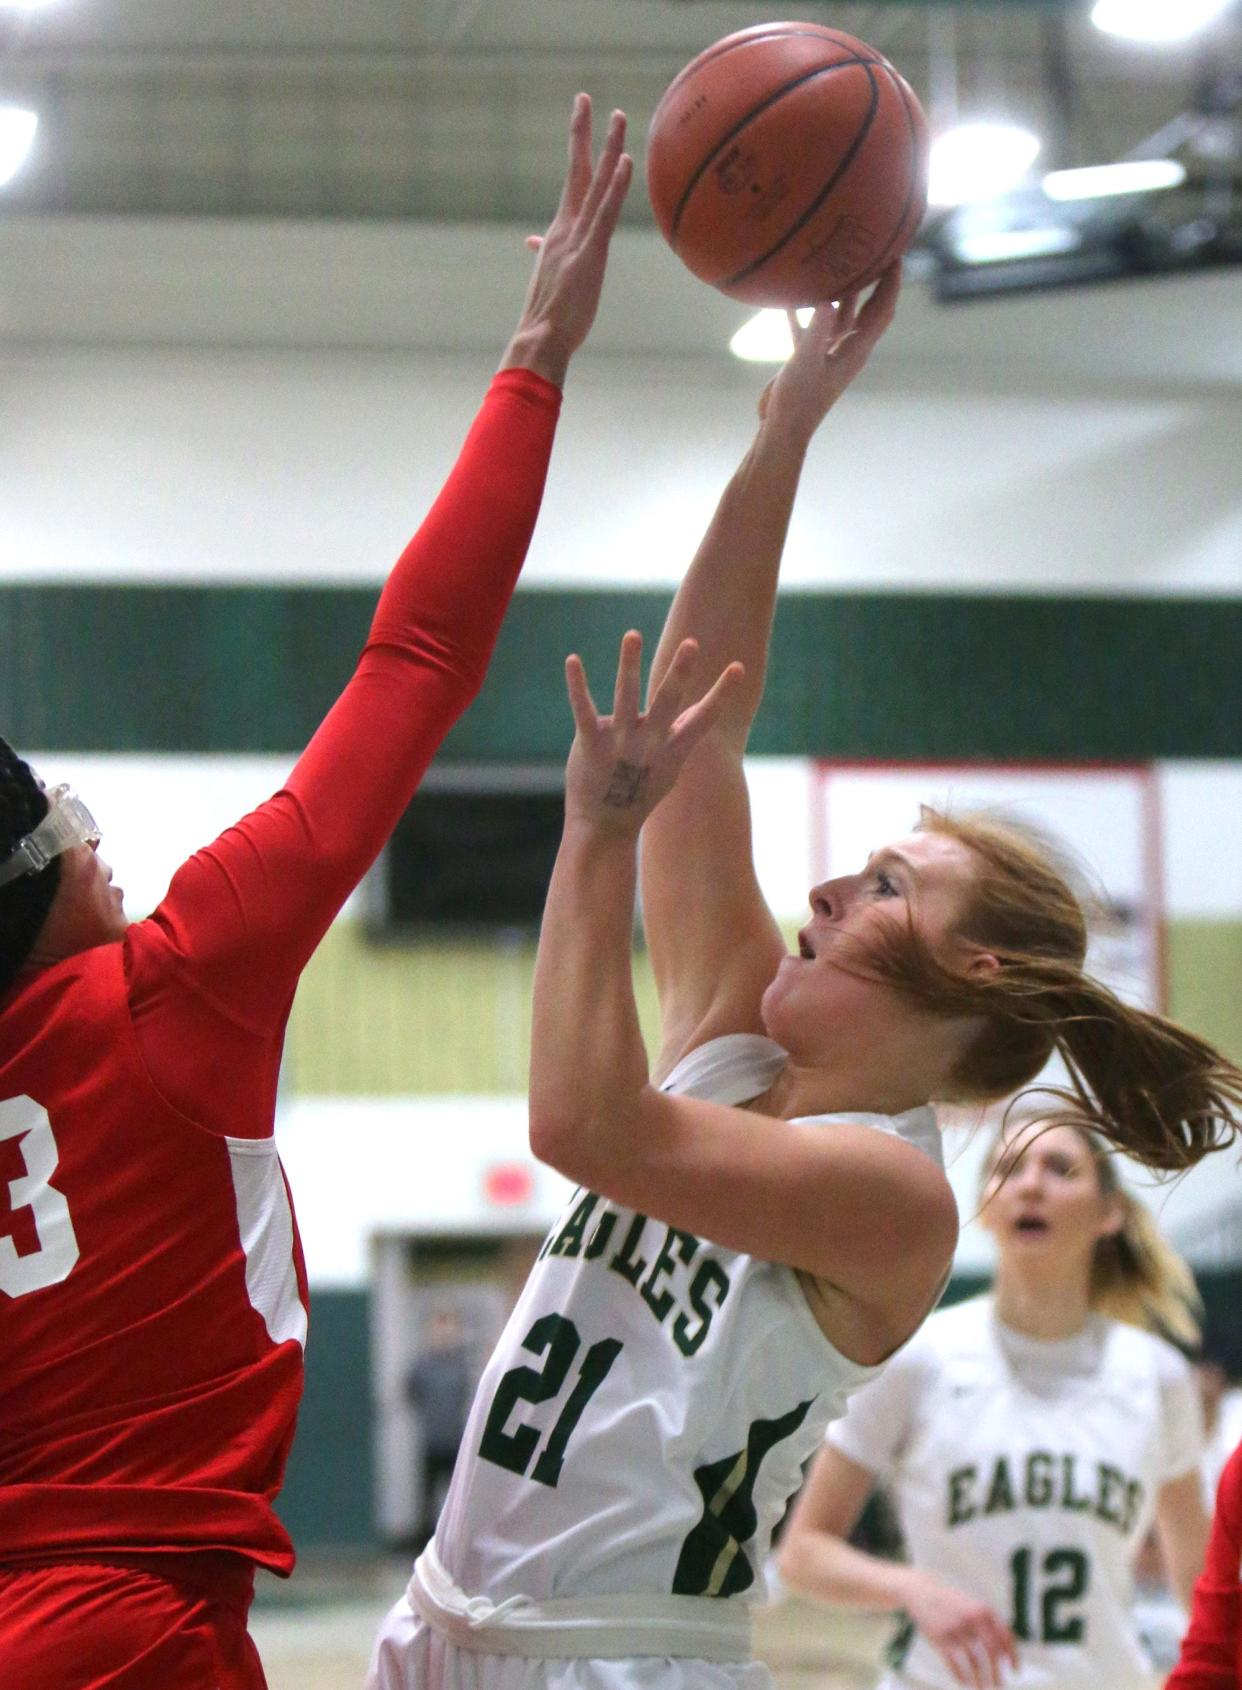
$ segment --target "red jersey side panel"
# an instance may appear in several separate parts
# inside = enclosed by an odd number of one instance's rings
[[[237,1143],[190,1123],[159,1096],[147,1076],[129,1014],[121,943],[93,950],[38,975],[4,1014],[0,1076],[0,1146],[7,1176],[0,1192],[0,1337],[7,1363],[0,1378],[0,1554],[8,1561],[54,1549],[229,1548],[283,1573],[292,1566],[292,1548],[271,1507],[283,1473],[301,1387],[305,1313],[300,1250],[273,1139],[243,1138]]]

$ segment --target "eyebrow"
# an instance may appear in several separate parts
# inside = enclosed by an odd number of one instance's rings
[[[905,870],[916,882],[920,877],[919,871],[913,862],[900,852],[888,847],[884,847],[868,856],[865,867],[869,869],[877,862],[886,862],[895,863]]]

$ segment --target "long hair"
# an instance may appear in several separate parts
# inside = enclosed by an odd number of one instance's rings
[[[7,990],[25,963],[44,924],[60,882],[60,859],[55,857],[39,874],[24,876],[0,886],[0,995]],[[0,862],[9,856],[23,837],[45,817],[49,800],[32,771],[4,739],[0,738]]]
[[[954,1101],[990,1101],[1012,1094],[1033,1080],[1058,1052],[1069,1079],[1058,1094],[1107,1141],[1153,1169],[1182,1170],[1233,1141],[1242,1126],[1242,1071],[1206,1041],[1162,1016],[1129,1005],[1084,971],[1088,928],[1082,901],[1073,889],[1073,869],[1037,831],[982,815],[952,817],[924,806],[919,828],[952,838],[972,852],[976,865],[957,932],[962,939],[997,958],[997,969],[972,971],[937,957],[918,930],[913,916],[868,948],[866,969],[938,1013],[981,1018],[982,1028],[956,1066]]]
[[[1162,1334],[1185,1348],[1196,1349],[1201,1342],[1202,1302],[1190,1267],[1162,1235],[1150,1210],[1119,1181],[1115,1158],[1102,1138],[1079,1116],[1055,1110],[1055,1103],[1050,1111],[1025,1109],[1016,1118],[1022,1126],[1054,1125],[1069,1127],[1088,1150],[1100,1194],[1120,1204],[1124,1216],[1121,1230],[1096,1240],[1091,1262],[1088,1302],[1094,1312]],[[985,1160],[985,1183],[994,1171],[1015,1119],[1008,1111]]]

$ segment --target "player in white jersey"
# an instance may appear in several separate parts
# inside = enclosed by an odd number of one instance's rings
[[[567,769],[565,830],[546,904],[535,979],[530,1092],[531,1147],[580,1186],[550,1236],[481,1383],[436,1536],[381,1630],[368,1683],[379,1690],[752,1686],[769,1680],[749,1659],[748,1611],[774,1523],[832,1416],[918,1326],[940,1293],[958,1229],[928,1100],[1003,1096],[1039,1071],[1055,1046],[1109,1100],[1135,1082],[1152,1098],[1172,1078],[1174,1109],[1140,1109],[1142,1143],[1152,1158],[1182,1164],[1231,1131],[1226,1089],[1242,1079],[1202,1043],[1139,1017],[1082,974],[1086,925],[1071,888],[1037,847],[997,825],[936,820],[852,874],[815,887],[798,954],[791,957],[754,877],[742,756],[760,697],[782,545],[805,453],[818,423],[866,361],[894,311],[899,278],[892,271],[869,299],[822,310],[762,402],[760,428],[675,599],[641,709],[639,636],[624,637],[611,715],[596,712],[577,658],[566,669],[577,730]],[[644,922],[661,1004],[662,1052],[650,1067],[633,999],[632,930],[641,828]],[[1083,1015],[1105,1020],[1112,1041],[1081,1039]]]
[[[1111,1160],[1084,1124],[1066,1116],[1011,1125],[990,1157],[983,1219],[998,1247],[995,1290],[933,1315],[883,1375],[853,1398],[847,1415],[833,1425],[781,1544],[780,1570],[788,1586],[836,1603],[904,1613],[882,1690],[946,1690],[961,1685],[1026,1690],[1143,1690],[1155,1682],[1132,1613],[1134,1561],[1154,1520],[1170,1586],[1185,1604],[1202,1565],[1208,1530],[1202,1483],[1203,1413],[1191,1368],[1173,1345],[1143,1326],[1155,1323],[1193,1342],[1192,1280],[1139,1202],[1119,1187]],[[845,1537],[877,1479],[890,1489],[905,1533],[908,1564],[885,1561],[848,1545]]]

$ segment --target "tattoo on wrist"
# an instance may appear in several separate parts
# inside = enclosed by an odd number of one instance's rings
[[[609,785],[603,799],[604,804],[611,807],[624,808],[631,807],[638,801],[648,773],[647,767],[620,760],[615,765]]]

